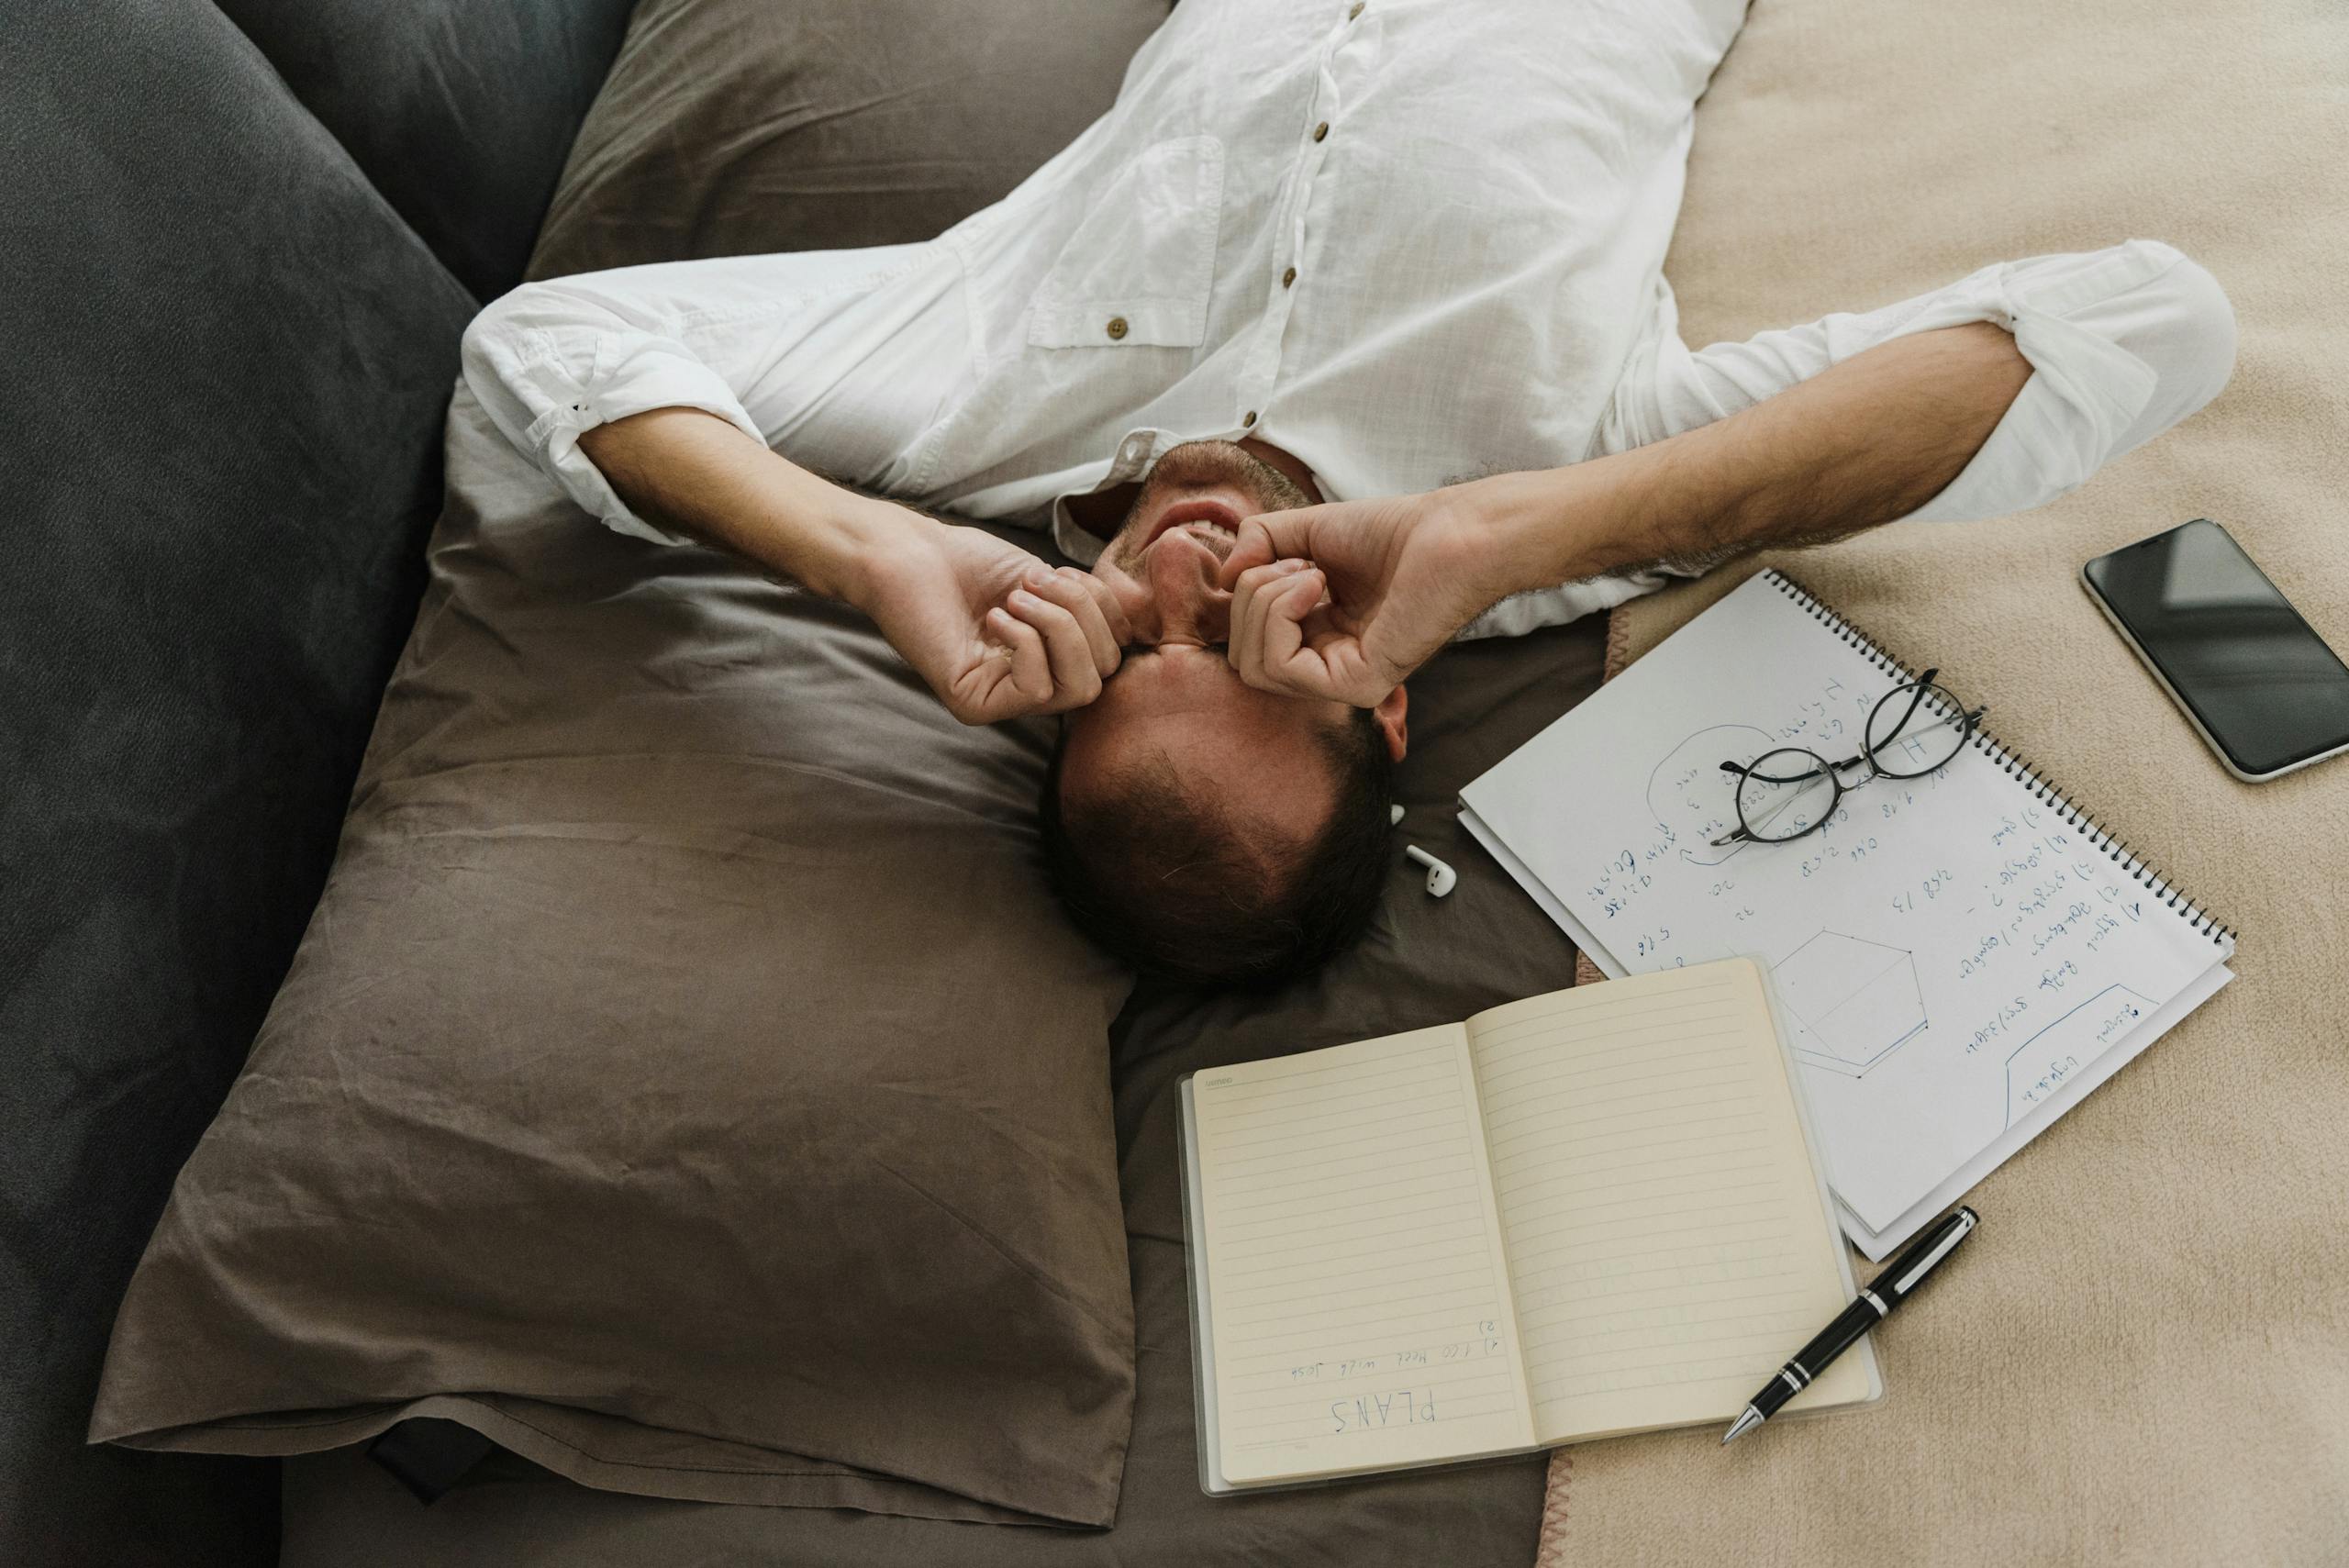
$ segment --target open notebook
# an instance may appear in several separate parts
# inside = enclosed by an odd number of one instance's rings
[[[1184,1145],[1203,1487],[1210,1494],[1513,1452],[1650,1429],[1730,1420],[1782,1362],[1854,1296],[1854,1286],[1757,964],[1737,958],[1533,997],[1453,1024],[1193,1074],[1183,1081]],[[1863,1342],[1787,1407],[1812,1409],[1871,1400],[1882,1392],[1871,1348]]]

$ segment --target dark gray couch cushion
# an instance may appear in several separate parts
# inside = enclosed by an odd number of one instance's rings
[[[693,257],[864,246],[927,239],[1008,192],[1110,106],[1131,53],[1167,17],[1167,0],[642,0],[607,83],[581,129],[527,273],[531,278]]]
[[[473,303],[237,32],[206,0],[37,0],[11,7],[0,56],[0,1560],[15,1564],[265,1562],[273,1533],[274,1466],[83,1447],[108,1324],[173,1178],[239,1065],[320,888],[362,745],[421,584],[420,542],[438,501],[440,428]]]
[[[218,0],[219,7],[254,41],[309,110],[340,139],[369,179],[466,287],[484,302],[514,286],[520,275],[570,144],[622,38],[633,0]]]

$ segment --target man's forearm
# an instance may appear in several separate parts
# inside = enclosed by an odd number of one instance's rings
[[[925,522],[918,514],[852,492],[789,462],[723,418],[696,407],[673,406],[653,409],[591,428],[579,437],[579,446],[628,506],[660,527],[732,550],[821,595],[863,606],[867,588],[865,566],[881,535]]]
[[[1642,448],[1561,469],[1497,476],[1470,485],[1481,515],[1492,524],[1502,565],[1495,586],[1508,593],[1661,564],[1697,569],[1765,546],[1817,543],[1897,518],[1922,506],[1954,481],[1989,436],[2032,372],[2009,334],[1994,323],[1979,322],[1905,336],[1874,347],[1734,416]]]

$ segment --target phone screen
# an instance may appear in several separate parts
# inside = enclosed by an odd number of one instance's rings
[[[2087,582],[2212,739],[2243,774],[2267,774],[2349,744],[2349,670],[2223,528],[2209,519],[2199,519],[2087,562]]]

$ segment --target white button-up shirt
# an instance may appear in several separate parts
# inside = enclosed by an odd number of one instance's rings
[[[1103,543],[1073,524],[1065,498],[1140,477],[1166,449],[1188,439],[1259,437],[1302,460],[1330,500],[1415,492],[1487,473],[1553,467],[1642,444],[1725,416],[1894,335],[1986,318],[2011,329],[2037,372],[1974,462],[1915,518],[1992,517],[2046,501],[2215,395],[2233,362],[2232,313],[2207,272],[2154,240],[1988,266],[1916,300],[1690,351],[1661,268],[1680,203],[1695,102],[1742,22],[1744,0],[1185,0],[1132,60],[1115,106],[1012,193],[930,242],[652,263],[528,284],[488,306],[463,337],[464,379],[497,427],[587,511],[622,532],[677,542],[624,504],[575,444],[582,429],[661,406],[699,406],[829,478],[942,511],[1049,526],[1063,552],[1089,564]],[[1669,581],[1653,573],[1598,579],[1504,601],[1461,635],[1520,631],[1612,605]]]

